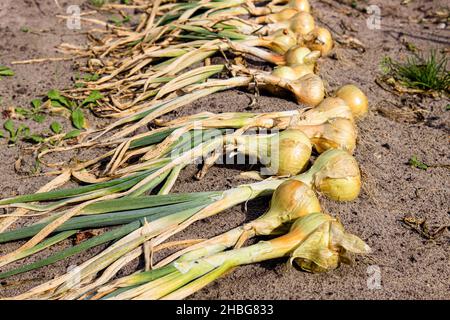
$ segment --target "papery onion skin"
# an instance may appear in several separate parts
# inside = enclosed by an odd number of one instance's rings
[[[273,69],[272,75],[286,80],[296,80],[300,77],[298,77],[298,73],[295,70],[295,69],[289,66],[280,66],[282,67],[277,67]]]
[[[306,65],[301,65],[293,66],[292,68],[294,71],[297,77],[297,79],[299,79],[309,74],[314,74],[314,70],[315,66],[312,64],[304,64]]]
[[[360,192],[361,186],[361,177],[358,164],[354,157],[344,150],[336,149],[329,149],[318,157],[311,168],[306,174],[312,179],[312,184],[315,189],[329,198],[338,201],[351,201],[357,198]]]
[[[311,51],[309,48],[302,46],[292,46],[285,54],[285,64],[291,66],[305,63],[304,59],[307,55],[311,53]]]
[[[349,155],[349,157],[342,156],[340,159],[332,159],[335,161],[330,163],[328,168],[315,177],[314,186],[322,193],[333,200],[340,201],[351,201],[357,198],[360,192],[361,186],[361,179],[359,169],[355,159]]]
[[[338,97],[345,101],[347,105],[351,108],[352,112],[356,118],[360,118],[366,115],[368,111],[368,101],[367,97],[357,86],[350,84],[343,86],[337,90],[336,95]]]
[[[359,176],[353,176],[348,178],[326,178],[319,180],[316,184],[316,188],[322,193],[331,199],[337,201],[351,201],[355,200],[358,196],[360,192],[361,184],[361,180]]]
[[[330,149],[341,149],[353,153],[356,146],[357,132],[353,121],[343,118],[333,118],[335,119],[330,119],[326,122],[320,125],[302,126],[295,126],[293,127],[303,131],[310,139],[315,149],[318,153],[322,153]]]
[[[314,72],[314,65],[299,65],[294,67],[288,66],[283,66],[275,68],[273,72],[272,71],[272,75],[286,80],[297,80],[305,76],[306,75],[315,73]]]
[[[336,119],[331,119],[326,123],[322,125],[323,129],[321,136],[314,141],[315,149],[316,147],[317,152],[322,153],[327,150],[332,148],[345,150],[352,154],[355,149],[357,136],[356,128],[353,122],[347,119],[341,118],[334,118]]]
[[[302,125],[309,124],[316,124],[316,125],[325,123],[331,119],[338,118],[342,118],[347,119],[353,122],[354,118],[352,111],[345,101],[339,98],[331,97],[326,97],[319,105],[314,108],[309,110],[305,113],[305,117],[300,117],[297,123]]]
[[[315,26],[315,21],[311,14],[307,12],[298,12],[292,17],[281,22],[272,23],[268,24],[264,27],[257,30],[257,33],[262,34],[272,34],[278,30],[287,28],[294,33],[295,33],[300,40],[309,33],[314,30]],[[254,29],[251,33],[256,32]],[[242,29],[247,27],[243,26]]]
[[[292,31],[298,35],[306,35],[312,31],[313,31],[315,27],[315,23],[314,19],[312,15],[306,12],[299,12],[290,19],[289,27],[291,31]]]
[[[293,8],[297,9],[299,11],[309,12],[311,11],[310,4],[308,0],[290,0],[288,5]]]
[[[277,134],[263,135],[245,135],[235,138],[238,152],[257,157],[268,169],[271,173],[280,176],[289,176],[296,175],[302,171],[307,165],[311,155],[312,149],[311,143],[307,136],[300,130],[292,129],[288,129]]]
[[[298,103],[302,103],[311,106],[316,106],[322,102],[325,96],[325,90],[324,85],[322,79],[318,76],[314,74],[306,74],[306,75],[297,80],[292,82],[290,85],[291,90],[294,94],[296,98]]]
[[[314,51],[321,51],[321,56],[325,56],[329,54],[333,47],[333,41],[332,36],[328,29],[320,27],[316,27],[310,32],[304,36],[304,40],[303,45],[307,46],[310,49]]]
[[[288,21],[297,14],[298,14],[298,10],[294,8],[284,8],[284,9],[276,13],[271,14],[263,18],[265,23],[278,23]],[[260,20],[262,19],[257,19]]]
[[[276,137],[272,139],[271,144],[272,147],[274,142],[278,145],[270,149],[276,149],[274,155],[273,150],[270,151],[270,169],[274,171],[279,176],[283,176],[287,175],[290,176],[295,175],[303,171],[307,164],[311,156],[312,146],[310,141],[302,131],[293,129],[289,129],[284,131],[283,131]]]
[[[298,79],[298,74],[295,69],[288,66],[275,67],[271,74],[272,75],[281,79],[289,81],[294,81]],[[285,89],[275,85],[267,85],[263,87],[265,88],[264,89],[272,94],[272,95],[277,96],[282,96],[284,92],[285,94]]]
[[[370,253],[371,249],[365,242],[358,237],[345,231],[344,227],[337,219],[325,214],[318,213],[314,213],[306,217],[296,221],[290,229],[297,228],[299,232],[305,232],[309,231],[308,236],[292,251],[290,262],[295,264],[305,271],[316,273],[325,272],[336,269],[341,263],[345,263],[349,264],[351,261],[349,253],[364,254]],[[316,217],[316,221],[307,219]]]
[[[291,48],[297,44],[297,41],[293,32],[288,29],[282,29],[277,31],[274,35],[273,42],[273,50],[278,53],[280,54],[284,54]]]
[[[262,216],[256,220],[254,224],[253,224],[257,234],[264,235],[270,234],[279,226],[285,223],[307,215],[312,213],[321,211],[320,203],[314,191],[303,182],[291,179],[284,182],[275,190],[271,201],[269,210]]]

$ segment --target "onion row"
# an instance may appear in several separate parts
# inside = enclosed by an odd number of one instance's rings
[[[0,206],[42,212],[44,217],[31,226],[0,233],[0,243],[31,238],[16,251],[0,257],[0,267],[21,259],[63,240],[82,229],[119,226],[39,261],[0,273],[3,278],[42,267],[112,240],[117,241],[96,256],[77,267],[76,274],[70,272],[14,298],[90,298],[137,299],[184,298],[231,269],[240,265],[290,255],[291,260],[307,271],[317,272],[330,270],[347,261],[346,251],[365,254],[370,250],[360,239],[347,233],[337,220],[323,213],[312,189],[336,201],[351,201],[359,195],[361,182],[358,166],[351,154],[356,146],[356,131],[354,120],[367,114],[367,98],[357,87],[350,85],[339,88],[334,98],[325,98],[324,82],[314,73],[317,60],[331,51],[333,44],[330,31],[316,26],[307,0],[273,1],[263,8],[247,0],[221,0],[217,1],[197,1],[173,4],[157,1],[149,7],[149,15],[132,31],[118,29],[101,45],[83,49],[64,44],[60,47],[67,52],[92,56],[85,70],[103,75],[98,81],[83,83],[87,87],[70,92],[81,99],[90,90],[100,90],[109,98],[92,107],[105,116],[119,119],[101,130],[90,130],[84,134],[86,140],[75,146],[50,149],[40,155],[83,147],[106,146],[111,150],[71,169],[70,174],[89,186],[19,196],[0,200]],[[159,262],[155,269],[107,283],[124,264],[156,247],[194,222],[216,214],[235,205],[275,191],[271,208],[257,220],[213,238],[190,246]],[[197,176],[201,178],[221,154],[235,152],[255,157],[278,177],[220,192],[168,195],[183,168],[201,157],[205,165]],[[299,103],[313,108],[262,114],[240,113],[211,114],[204,113],[166,122],[156,119],[195,100],[223,90],[253,85],[280,96],[289,91]],[[224,64],[211,65],[208,59],[220,51],[255,57],[278,66],[270,73],[245,67],[240,60],[225,64],[232,78],[210,79],[225,70]],[[270,234],[295,220],[290,231],[281,237],[241,248],[248,237]],[[310,159],[312,147],[321,154],[307,172],[302,173]],[[133,136],[136,130],[153,122],[160,128]],[[0,224],[3,232],[15,219],[14,214]],[[251,129],[282,130],[266,134],[253,134]],[[108,159],[108,164],[99,172],[97,162]],[[158,195],[143,196],[159,188]],[[105,271],[101,277],[95,278],[99,271]],[[254,16],[250,19],[241,19],[246,15]],[[199,67],[191,65],[205,63]]]

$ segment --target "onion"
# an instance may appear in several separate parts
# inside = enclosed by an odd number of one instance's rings
[[[296,76],[296,70],[289,67],[285,67],[283,68],[279,68],[275,75],[255,74],[255,77],[259,83],[264,84],[265,89],[275,94],[282,95],[284,89],[291,92],[295,97],[298,103],[305,104],[309,106],[317,106],[324,98],[325,94],[325,90],[323,82],[321,78],[314,74],[308,73],[300,78],[293,80],[288,80],[291,78]],[[288,78],[282,78],[284,77],[290,77]]]
[[[303,65],[299,65],[291,67],[295,73],[297,77],[297,79],[299,79],[306,75],[310,74],[314,74],[314,70],[315,66],[314,64],[301,64]]]
[[[222,250],[241,245],[248,239],[257,235],[265,235],[274,234],[284,230],[283,225],[291,222],[301,217],[317,212],[321,212],[320,204],[315,192],[311,188],[301,181],[290,179],[280,184],[275,190],[272,196],[269,210],[258,218],[241,226],[237,227],[219,235],[191,246],[167,257],[158,263],[155,267],[157,268],[167,264],[182,256],[178,261],[183,260],[185,261],[195,259],[205,255],[205,252],[210,252],[218,248]]]
[[[260,24],[278,23],[287,21],[295,15],[300,12],[304,12],[309,13],[310,11],[310,3],[306,0],[291,0],[287,6],[280,10],[275,13],[270,14],[263,16],[258,17],[253,20],[257,23]]]
[[[273,69],[272,75],[274,76],[288,80],[295,80],[299,79],[298,73],[297,73],[295,69],[289,66],[280,66],[282,67],[277,67]]]
[[[356,118],[361,117],[367,114],[368,110],[368,100],[366,96],[359,88],[351,84],[349,84],[342,87],[336,92],[336,96],[344,100],[351,109],[353,113]]]
[[[291,125],[319,125],[325,123],[331,119],[338,118],[343,118],[352,121],[354,120],[352,111],[348,105],[342,99],[338,98],[329,97],[324,100],[317,106],[304,112],[299,115],[298,119],[291,120]],[[288,119],[282,119],[284,124]]]
[[[357,162],[348,152],[337,149],[330,149],[320,155],[309,170],[296,178],[308,184],[331,199],[338,201],[350,201],[356,199],[360,192],[361,186],[361,177]]]
[[[259,24],[281,23],[289,20],[298,13],[298,10],[294,8],[290,8],[288,7],[276,13],[270,14],[266,16],[259,17],[255,19],[255,22]]]
[[[329,271],[337,268],[342,263],[350,263],[348,252],[359,254],[366,254],[370,252],[370,248],[363,240],[352,234],[346,232],[342,224],[336,219],[328,215],[321,213],[313,213],[303,218],[299,219],[292,225],[290,234],[299,234],[299,238],[304,234],[308,235],[296,248],[291,254],[290,262],[295,264],[305,271],[317,273]]]
[[[280,176],[289,175],[295,175],[301,172],[305,167],[308,162],[311,155],[312,147],[311,142],[301,130],[289,129],[276,134],[264,135],[246,135],[235,138],[238,152],[257,157],[263,164],[267,165],[268,169],[275,174]]]
[[[316,51],[320,51],[322,56],[326,56],[330,52],[333,47],[333,42],[331,33],[325,28],[320,27],[316,27],[303,38],[303,44],[312,50]]]
[[[314,30],[315,26],[314,18],[307,12],[299,12],[287,20],[281,22],[273,23],[269,24],[264,27],[257,30],[258,34],[271,34],[278,30],[287,28],[299,36],[305,36],[309,33]],[[241,30],[242,32],[246,32],[245,30]],[[256,31],[251,31],[256,33]]]
[[[283,30],[279,30],[273,35],[273,39],[271,42],[271,49],[280,54],[285,54],[289,49],[295,45],[296,45],[297,41],[294,33],[288,29],[281,29]]]
[[[314,191],[304,183],[297,180],[292,179],[284,182],[274,191],[270,205],[270,209],[262,216],[254,221],[252,224],[258,235],[267,235],[273,233],[273,231],[284,223],[288,222],[315,212],[320,212],[321,209],[319,201]]]
[[[305,35],[309,33],[314,30],[315,24],[314,19],[312,15],[306,12],[300,12],[293,16],[290,21],[289,26],[290,30],[299,35]]]
[[[307,74],[297,80],[290,82],[288,86],[290,91],[294,93],[295,96],[298,103],[303,103],[310,106],[315,106],[319,104],[324,98],[325,94],[325,90],[324,85],[322,79],[318,76],[314,74]]]
[[[174,300],[184,299],[208,285],[237,266],[249,264],[282,257],[290,254],[290,262],[294,263],[304,270],[312,272],[322,272],[335,269],[342,263],[349,263],[350,259],[348,253],[365,254],[370,252],[370,247],[363,241],[355,235],[347,233],[338,220],[327,214],[315,212],[298,219],[293,223],[288,233],[278,237],[248,246],[224,251],[213,245],[200,250],[191,258],[189,253],[164,268],[157,269],[126,277],[118,286],[126,289],[117,292],[110,297],[103,297],[118,300],[128,299],[139,300],[153,300],[157,299]]]
[[[292,46],[285,54],[285,61],[286,65],[292,66],[293,65],[304,64],[305,62],[305,57],[306,57],[312,52],[309,48],[301,46]]]
[[[320,125],[294,126],[292,127],[303,131],[308,137],[318,153],[322,153],[329,149],[341,149],[353,153],[356,146],[356,141],[357,135],[354,123],[350,120],[342,118],[334,118]]]
[[[308,1],[309,0],[290,0],[288,6],[296,9],[299,11],[310,12],[310,5]]]
[[[276,68],[272,73],[272,75],[277,76],[284,79],[291,80],[296,80],[306,75],[307,74],[314,73],[315,63],[320,54],[318,51],[311,52],[308,48],[299,46],[294,46],[287,51],[284,56],[286,66]]]

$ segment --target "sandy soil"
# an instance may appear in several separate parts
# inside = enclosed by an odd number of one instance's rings
[[[442,29],[427,15],[445,5],[445,1],[412,1],[407,5],[399,5],[400,1],[370,1],[381,8],[382,20],[381,30],[369,30],[366,24],[367,14],[337,1],[311,1],[315,16],[319,23],[330,28],[339,39],[349,36],[356,38],[364,44],[366,50],[360,50],[338,43],[332,56],[320,61],[320,75],[326,80],[328,89],[332,91],[343,84],[351,82],[360,85],[370,98],[370,114],[358,124],[360,132],[356,155],[363,172],[364,186],[362,194],[356,201],[342,204],[321,199],[325,210],[340,218],[348,230],[364,239],[374,250],[370,257],[358,258],[352,266],[343,266],[336,271],[316,275],[300,272],[287,266],[284,260],[274,261],[239,268],[196,294],[192,298],[205,299],[450,299],[450,239],[448,228],[435,240],[430,240],[405,226],[400,220],[407,215],[425,220],[431,230],[450,225],[450,177],[448,168],[437,166],[424,171],[408,165],[408,159],[415,154],[427,164],[441,165],[450,163],[449,131],[450,111],[445,111],[450,100],[412,95],[400,96],[384,90],[374,80],[380,76],[379,62],[383,56],[402,58],[409,54],[404,43],[408,42],[423,50],[448,46],[450,39],[448,29]],[[84,43],[83,31],[70,31],[54,15],[65,11],[56,7],[54,0],[8,0],[0,2],[0,63],[9,65],[12,60],[55,56],[54,46],[61,42]],[[0,79],[1,111],[11,106],[27,106],[29,101],[52,88],[63,88],[72,84],[71,77],[74,73],[74,62],[66,61],[13,67],[17,76]],[[9,148],[3,140],[0,145],[1,197],[33,192],[49,178],[33,176],[26,172],[32,168],[32,158],[25,149],[28,145],[21,143]],[[238,90],[216,94],[177,111],[173,115],[186,115],[206,109],[213,112],[228,111],[262,111],[289,110],[298,107],[293,102],[265,96],[259,97],[256,104],[250,107],[251,95]],[[267,200],[260,199],[195,224],[178,237],[187,238],[212,236],[260,215],[267,207]],[[80,263],[103,248],[95,248],[89,252],[1,282],[0,296],[7,297],[24,291],[65,271],[69,266]],[[192,178],[196,168],[190,166],[183,173],[174,191],[220,190],[243,183],[238,168],[220,166],[212,168],[205,180],[197,181]],[[381,287],[374,289],[367,285],[374,267],[378,267],[381,272]],[[26,260],[31,261],[71,244],[72,240],[67,240],[61,246],[48,250]],[[47,129],[51,119],[42,124],[27,122],[32,130]],[[133,261],[120,274],[133,272],[143,261]],[[24,160],[23,171],[15,172],[13,162],[21,156]],[[1,253],[12,250],[18,243],[0,245]],[[26,33],[19,30],[24,25],[34,31]],[[59,0],[61,7],[65,9],[70,2]],[[419,18],[430,18],[418,24]],[[72,0],[70,4],[85,2]]]

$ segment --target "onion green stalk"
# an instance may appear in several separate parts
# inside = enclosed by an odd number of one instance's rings
[[[227,113],[219,114],[203,113],[166,122],[160,121],[155,122],[160,126],[187,130],[192,126],[203,128],[230,129],[243,129],[260,128],[286,130],[288,128],[302,131],[311,141],[316,150],[320,153],[332,148],[342,149],[352,153],[355,147],[357,135],[352,113],[350,109],[343,100],[336,98],[327,98],[320,105],[315,108],[307,110],[298,110],[258,114],[252,113]],[[166,141],[172,139],[169,135]]]
[[[181,167],[191,163],[199,157],[204,156],[221,147],[225,140],[225,144],[229,141],[234,144],[239,152],[254,155],[263,160],[276,173],[280,175],[288,174],[293,175],[298,174],[305,166],[311,154],[311,144],[305,135],[300,130],[287,130],[277,134],[253,136],[253,135],[239,137],[225,135],[209,140],[208,132],[202,132],[202,140],[195,145],[190,144],[197,139],[188,139],[188,151],[180,153],[180,156],[172,160],[168,158],[156,159],[156,168],[154,160],[149,160],[133,167],[129,167],[126,171],[131,172],[131,178],[121,178],[101,183],[93,184],[89,186],[16,197],[1,200],[0,205],[19,207],[40,211],[54,210],[64,206],[98,198],[108,195],[124,192],[123,196],[135,197],[154,188],[160,184],[173,169],[178,173]],[[165,153],[179,150],[183,151],[185,143],[179,141],[174,145],[170,146],[169,150],[164,150]],[[49,204],[27,204],[27,202],[45,201],[58,200]],[[146,171],[135,173],[131,170]],[[172,186],[174,179],[172,175],[171,180]],[[155,169],[149,170],[149,165]],[[78,215],[83,213],[82,209]]]
[[[343,151],[332,149],[322,154],[316,161],[309,171],[297,177],[296,178],[318,190],[325,195],[332,199],[340,201],[346,201],[355,199],[359,193],[360,187],[360,175],[358,167],[353,157]],[[269,180],[264,183],[245,186],[252,193],[242,192],[242,188],[233,189],[225,194],[225,198],[218,201],[198,212],[189,219],[176,227],[157,236],[156,243],[160,243],[172,235],[182,230],[195,221],[217,213],[229,207],[230,207],[229,198],[230,194],[239,193],[239,196],[235,195],[235,199],[231,200],[231,205],[253,198],[254,189],[259,190],[256,194],[276,188],[283,180]],[[55,225],[52,220],[52,230],[49,225],[46,226],[27,242],[28,246],[23,246],[16,251],[0,258],[0,263],[6,263],[11,260],[15,260],[17,256],[25,249],[35,245],[39,242],[38,238],[45,229],[49,233],[54,231],[59,225]],[[139,188],[149,182],[154,176],[150,175],[126,192],[125,195]],[[121,194],[115,194],[117,198]]]
[[[191,246],[183,250],[177,252],[165,258],[153,267],[159,268],[179,257],[183,255],[182,260],[189,260],[193,257],[198,257],[207,255],[219,250],[223,250],[233,247],[240,247],[249,238],[259,235],[268,235],[278,233],[280,228],[286,223],[293,221],[300,217],[316,212],[320,212],[321,208],[316,195],[311,188],[300,181],[296,180],[288,180],[279,185],[273,194],[269,210],[264,214],[255,220],[242,226],[235,228],[220,235]],[[138,283],[133,282],[133,285]],[[117,282],[122,283],[122,281]]]
[[[290,261],[304,270],[312,272],[325,272],[337,268],[340,263],[349,261],[348,253],[367,254],[371,249],[359,238],[346,232],[337,219],[325,214],[316,212],[307,214],[297,219],[292,226],[287,234],[268,241],[262,241],[254,245],[237,249],[207,255],[194,260],[181,258],[173,263],[169,267],[163,267],[165,271],[176,269],[172,272],[111,297],[111,299],[182,299],[192,294],[216,279],[221,275],[239,265],[249,264],[286,256],[290,256]],[[130,284],[129,277],[125,283]],[[137,281],[130,281],[136,285]]]
[[[192,43],[174,42],[167,46],[165,39],[161,42],[165,44],[151,43],[147,28],[144,36],[149,43],[145,45],[143,52],[128,58],[121,59],[119,66],[109,70],[110,66],[104,66],[102,62],[97,59],[94,65],[101,64],[101,73],[108,74],[97,81],[85,83],[87,88],[77,89],[79,91],[102,90],[111,90],[126,99],[115,98],[111,101],[117,109],[144,108],[146,104],[140,105],[136,104],[156,95],[153,101],[164,96],[160,91],[162,83],[177,81],[180,86],[204,80],[218,72],[220,66],[207,66],[198,68],[178,76],[174,76],[186,68],[209,57],[220,50],[232,49],[245,52],[275,63],[285,63],[283,56],[277,56],[259,49],[258,47],[265,47],[280,54],[284,54],[287,50],[298,42],[296,38],[303,33],[309,17],[309,5],[304,2],[299,3],[293,2],[287,5],[295,9],[284,9],[274,15],[283,14],[283,10],[300,11],[295,17],[304,17],[298,19],[304,26],[285,28],[285,21],[278,22],[279,26],[269,28],[271,36],[261,38],[240,33],[239,29],[232,25],[224,27],[224,22],[204,28],[204,21],[198,21],[194,18],[188,20],[195,11],[213,4],[214,9],[218,4],[221,9],[224,4],[215,2],[198,3],[189,9],[177,19],[178,24],[171,23],[172,27],[168,28],[160,20],[157,28],[163,28],[171,34],[168,38],[180,36],[195,38],[195,34],[202,39],[218,39],[208,42],[201,40],[192,41]],[[171,83],[165,85],[166,89],[164,93],[174,92],[178,88]],[[102,57],[114,50],[118,50],[119,44],[112,43]],[[300,40],[304,45],[317,44],[311,36],[309,41]],[[225,8],[235,7],[243,4],[238,2],[231,4],[225,4]],[[134,34],[129,37],[135,40],[140,35]],[[185,10],[186,6],[182,5],[175,10]],[[152,31],[155,36],[161,37],[161,33]],[[135,98],[130,102],[129,98],[136,94]],[[160,59],[168,59],[166,62],[161,63]],[[96,47],[94,52],[99,52],[100,48]],[[117,77],[122,78],[116,81],[112,79]],[[232,42],[219,40],[219,39],[227,39]],[[253,23],[258,29],[259,23]],[[128,41],[118,40],[124,44]],[[120,91],[116,90],[120,86]]]
[[[136,198],[137,203],[126,198],[100,202],[87,207],[82,211],[85,214],[91,211],[93,207],[101,209],[101,211],[95,211],[84,216],[73,217],[53,231],[57,232],[75,229],[85,229],[112,226],[124,224],[149,216],[161,214],[172,214],[184,209],[187,205],[195,207],[205,202],[211,201],[214,197],[219,195],[219,193],[201,193],[199,194],[193,194],[192,196],[185,194],[183,198],[189,200],[189,202],[176,200],[171,201],[172,195],[168,197],[150,196],[148,197]],[[11,231],[4,232],[0,234],[0,243],[18,240],[30,237],[34,235],[47,225],[49,221],[41,223],[37,223],[30,226]],[[119,209],[124,202],[125,199],[127,204],[132,203],[135,210],[126,205]],[[158,205],[152,201],[152,198],[157,198]],[[107,209],[112,205],[116,207],[113,209]],[[166,202],[164,198],[169,198]]]
[[[115,229],[89,239],[77,245],[61,251],[46,258],[30,264],[24,265],[18,268],[6,272],[0,273],[0,279],[32,270],[51,264],[91,248],[107,242],[121,238],[139,229],[146,220],[147,222],[158,225],[160,224],[164,226],[156,230],[152,235],[162,232],[165,228],[174,224],[180,223],[195,213],[205,205],[199,207],[198,203],[189,203],[184,205],[184,207],[188,207],[194,204],[198,206],[192,208],[174,212],[166,211],[164,210],[162,214],[146,215],[143,220],[137,220]],[[133,242],[132,246],[125,248],[121,248],[121,250],[131,250],[144,241],[145,238],[138,238],[142,240],[140,243]],[[9,263],[18,259],[6,262]],[[6,263],[2,262],[3,266]]]
[[[135,240],[137,229],[134,236],[129,235],[124,238],[131,237],[134,239],[131,246],[118,248],[116,247],[106,249],[106,252],[111,254],[111,258],[107,259],[108,263],[101,264],[100,269],[92,266],[89,263],[85,264],[97,272],[104,268],[135,248],[137,244],[152,238],[152,244],[158,245],[174,234],[176,234],[190,225],[194,222],[216,214],[235,205],[255,198],[261,196],[270,194],[285,180],[281,179],[269,179],[264,181],[242,186],[222,192],[220,198],[203,208],[189,212],[190,217],[181,222],[170,223],[172,215],[167,216],[168,224],[165,222],[164,227],[152,233],[150,238],[146,237],[137,237],[141,240]],[[358,195],[360,188],[360,175],[356,162],[352,156],[345,152],[340,150],[329,150],[318,157],[313,166],[306,172],[293,178],[299,180],[316,190],[333,199],[340,201],[346,201],[353,200]],[[42,288],[47,288],[47,285],[53,286],[55,281],[26,294],[25,296],[32,296],[39,293]],[[67,279],[67,275],[65,275],[60,282],[56,281],[59,285]],[[158,219],[150,225],[155,225],[161,219]],[[89,239],[95,242],[96,237]]]

